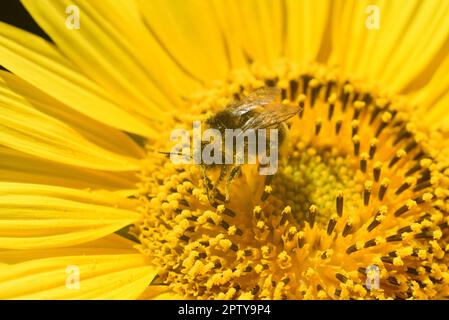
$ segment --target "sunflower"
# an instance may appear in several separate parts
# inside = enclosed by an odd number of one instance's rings
[[[143,1],[22,0],[27,10],[52,41],[0,22],[0,64],[7,70],[0,73],[0,298],[7,299],[440,299],[449,297],[448,255],[449,211],[448,113],[449,93],[449,2],[445,0],[243,0],[153,0]],[[211,182],[202,175],[201,165],[175,164],[156,150],[170,150],[170,133],[177,128],[191,128],[192,121],[204,121],[230,104],[265,86],[279,88],[283,102],[298,105],[303,110],[290,121],[286,155],[280,159],[278,172],[269,178],[259,175],[256,166],[244,165],[241,174],[230,183],[230,202],[220,201],[224,187],[219,186],[215,201],[208,200],[207,189],[219,172],[210,172]],[[67,23],[73,10],[78,12],[79,26],[71,29]],[[379,283],[371,283],[375,271]]]

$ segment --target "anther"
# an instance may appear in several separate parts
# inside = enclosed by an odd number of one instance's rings
[[[328,120],[329,122],[332,118],[334,113],[335,107],[335,103],[337,98],[335,93],[334,93],[329,97],[328,101],[329,105],[328,116]]]
[[[378,199],[382,201],[384,197],[390,183],[389,179],[385,178],[384,178],[381,183],[378,194]]]
[[[395,286],[399,286],[400,285],[398,280],[396,279],[398,278],[392,277],[388,277],[387,280],[389,283]]]
[[[354,111],[353,120],[358,118],[359,117],[361,112],[365,106],[365,102],[361,101],[355,101],[354,104]]]
[[[230,209],[229,208],[225,208],[223,212],[226,215],[231,217],[235,217],[236,215],[236,213]]]
[[[320,92],[321,85],[317,79],[313,79],[310,81],[311,93],[311,107],[313,108],[314,105],[318,96],[319,90]]]
[[[179,237],[179,240],[186,242],[189,242],[190,238],[184,235],[183,235]]]
[[[281,88],[281,99],[283,100],[287,99],[287,90],[285,88]]]
[[[308,215],[307,219],[311,229],[312,228],[313,228],[315,221],[315,219],[317,211],[317,207],[314,205],[309,206]]]
[[[283,211],[282,214],[281,219],[279,223],[279,226],[283,226],[287,221],[288,220],[288,216],[287,212]]]
[[[360,170],[364,173],[366,173],[367,167],[367,160],[369,159],[369,155],[366,153],[362,153],[361,155],[360,166]]]
[[[355,135],[352,139],[354,147],[354,155],[357,157],[359,155],[360,149],[360,139],[358,135]]]
[[[354,87],[352,85],[348,84],[346,84],[343,89],[343,94],[341,98],[343,109],[344,112],[346,110],[347,104],[349,100],[350,94],[354,91]]]
[[[377,138],[381,133],[387,126],[391,120],[392,118],[392,114],[388,112],[384,112],[382,115],[382,121],[379,126],[376,132],[375,137]]]
[[[337,275],[335,275],[338,280],[343,283],[346,283],[349,279],[345,276],[343,274],[337,273],[335,274]]]
[[[265,80],[265,84],[270,87],[272,87],[276,86],[276,85],[279,80],[277,77],[276,78],[268,79]]]
[[[353,138],[356,134],[357,135],[359,128],[359,120],[353,120],[351,123],[352,132],[351,135]]]
[[[347,222],[343,230],[342,235],[344,237],[345,237],[350,234],[350,233],[352,230],[352,224],[351,222]]]
[[[405,174],[405,176],[409,176],[415,173],[421,169],[421,165],[419,163],[417,164],[408,170]]]
[[[302,118],[304,114],[305,105],[306,97],[307,99],[306,95],[302,94],[300,94],[298,98],[298,103],[300,110],[298,115],[300,119],[301,118]]]
[[[399,195],[406,190],[414,183],[416,182],[416,179],[415,179],[411,177],[409,178],[407,178],[405,182],[396,190],[395,194],[398,195]]]
[[[395,140],[394,139],[393,146],[395,146],[402,140],[411,137],[411,133],[405,129],[402,129]]]
[[[413,141],[407,145],[405,149],[405,152],[408,153],[418,146],[418,143],[415,141]]]
[[[374,156],[377,148],[378,141],[379,140],[375,138],[373,139],[372,139],[370,143],[369,156],[370,159],[373,159]]]
[[[365,241],[364,248],[368,248],[371,247],[376,246],[376,240],[374,239],[370,239],[372,240],[368,240],[366,243]]]
[[[364,193],[363,191],[364,205],[367,206],[368,206],[370,197],[373,184],[373,182],[371,181],[366,181],[364,185]]]
[[[340,133],[342,126],[343,122],[342,119],[338,119],[336,122],[335,129],[336,136],[337,135]]]
[[[397,217],[405,213],[418,205],[417,204],[414,200],[408,200],[405,205],[401,206],[398,210],[397,208],[396,212],[393,214]]]
[[[393,264],[394,257],[388,256],[383,256],[382,258],[381,256],[381,261],[385,263],[392,264]]]
[[[290,98],[293,102],[296,98],[298,87],[298,81],[293,79],[294,80],[290,80],[289,84],[290,90]]]
[[[259,292],[260,288],[259,285],[257,285],[251,290],[251,294],[255,295]]]
[[[341,217],[343,213],[343,193],[340,191],[336,198],[336,208],[338,216]]]
[[[432,186],[432,184],[430,180],[427,180],[427,181],[417,184],[413,190],[415,192],[416,192],[420,191],[424,189]]]
[[[370,119],[369,124],[372,125],[374,121],[380,113],[382,109],[378,106],[376,106],[371,114],[371,118]]]
[[[327,234],[330,235],[333,231],[336,225],[337,221],[335,219],[331,218],[328,223],[327,230]]]
[[[315,123],[315,135],[319,135],[322,125],[322,120],[319,118],[318,118]]]
[[[391,160],[389,164],[389,168],[393,167],[398,161],[406,155],[406,152],[402,149],[401,149],[397,151],[395,155]]]
[[[225,220],[223,220],[220,222],[220,226],[221,226],[226,230],[228,230],[230,226]]]
[[[332,89],[336,84],[336,82],[332,80],[327,83],[327,85],[325,95],[325,99],[329,99],[330,95],[331,95]]]
[[[375,182],[378,182],[380,178],[381,174],[382,163],[380,162],[376,162],[373,167],[373,174]]]
[[[351,246],[347,248],[346,253],[349,254],[353,253],[354,252],[358,251],[357,246],[358,245],[355,244],[351,245]]]
[[[386,206],[382,206],[378,211],[375,216],[373,220],[367,228],[368,232],[370,232],[374,229],[379,225],[380,225],[384,217],[388,210]]]
[[[398,242],[403,240],[401,234],[394,234],[396,235],[388,236],[386,239],[387,242]]]
[[[298,236],[297,241],[298,246],[299,248],[303,248],[305,244],[305,240],[303,236]]]

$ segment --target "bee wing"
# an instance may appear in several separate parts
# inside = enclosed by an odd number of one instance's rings
[[[272,87],[265,87],[256,90],[252,92],[246,97],[242,100],[229,107],[229,111],[239,116],[243,115],[261,106],[265,106],[274,103],[276,99],[280,96],[280,89]]]
[[[275,87],[264,87],[256,90],[250,93],[244,100],[247,104],[251,104],[264,105],[272,103],[280,96],[280,89]]]
[[[279,124],[287,120],[297,114],[301,110],[298,106],[283,104],[270,104],[265,106],[259,107],[263,109],[247,121],[242,127],[243,131],[250,129],[259,129],[268,128]]]

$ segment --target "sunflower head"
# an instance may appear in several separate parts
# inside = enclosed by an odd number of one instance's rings
[[[449,224],[449,152],[448,137],[449,1],[395,0],[203,0],[121,0],[88,1],[84,0],[21,0],[51,42],[5,23],[0,23],[0,93],[0,298],[96,299],[151,298],[236,299],[438,299],[449,297],[448,246]],[[279,91],[275,106],[294,108],[296,114],[274,122],[284,128],[276,174],[261,176],[258,164],[244,164],[227,179],[223,179],[223,167],[191,163],[177,164],[161,153],[171,149],[170,138],[173,129],[192,131],[192,123],[199,121],[213,128],[216,115],[259,90]],[[69,285],[77,274],[77,286]]]
[[[247,298],[266,299],[319,298],[420,298],[446,294],[445,284],[448,276],[445,258],[446,243],[443,236],[447,225],[447,168],[433,157],[435,153],[429,143],[428,132],[420,130],[411,116],[413,109],[398,97],[383,95],[363,82],[336,76],[321,65],[302,70],[293,64],[281,63],[275,70],[268,70],[254,65],[250,71],[235,72],[217,88],[205,91],[200,98],[189,101],[192,112],[183,125],[196,116],[212,114],[236,98],[242,98],[261,87],[278,87],[283,99],[302,108],[302,112],[288,122],[289,130],[288,153],[282,157],[278,173],[268,177],[260,176],[255,165],[246,165],[241,176],[232,181],[229,203],[210,202],[207,197],[206,183],[198,165],[175,165],[165,158],[156,158],[142,174],[143,182],[141,192],[143,218],[135,228],[142,244],[139,249],[161,266],[160,278],[181,295],[199,298]],[[380,285],[375,289],[366,287],[372,277],[367,271],[379,271]]]

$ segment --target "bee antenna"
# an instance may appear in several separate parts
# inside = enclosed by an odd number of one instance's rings
[[[149,149],[150,151],[161,154],[169,156],[174,155],[183,156],[185,155],[181,152],[173,152],[161,151],[153,149]],[[192,157],[190,154],[189,157],[190,158],[192,159]]]

